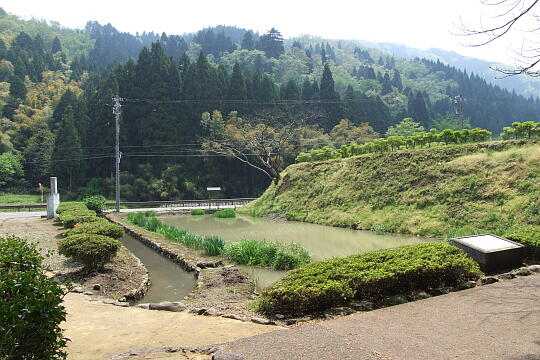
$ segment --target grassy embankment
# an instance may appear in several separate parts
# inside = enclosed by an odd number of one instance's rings
[[[288,167],[277,185],[272,184],[259,199],[244,207],[242,211],[257,216],[273,213],[284,213],[288,219],[337,226],[434,236],[453,236],[484,232],[502,234],[529,224],[540,225],[540,142],[518,140],[399,151],[388,153],[362,155],[345,159],[296,164]]]
[[[42,204],[40,195],[26,194],[15,194],[8,193],[4,194],[0,194],[0,205],[31,205]]]

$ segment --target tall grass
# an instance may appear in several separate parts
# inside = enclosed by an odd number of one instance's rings
[[[213,256],[221,255],[223,252],[225,247],[225,243],[224,240],[217,236],[211,236],[209,237],[205,237],[202,244],[206,254]]]
[[[206,211],[203,209],[191,209],[191,215],[205,215]]]
[[[227,258],[240,264],[257,265],[271,267],[277,270],[289,270],[310,262],[311,257],[307,251],[297,244],[292,243],[286,244],[275,243],[262,240],[248,239],[229,244],[225,248],[224,254]]]
[[[223,209],[215,212],[214,214],[213,212],[213,216],[219,218],[232,218],[236,216],[235,210],[230,208],[226,208],[228,209]]]

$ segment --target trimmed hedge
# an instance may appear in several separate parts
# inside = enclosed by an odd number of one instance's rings
[[[102,219],[97,217],[95,212],[91,210],[85,209],[87,210],[69,210],[63,211],[59,218],[59,219],[65,229],[71,228],[78,223],[86,223],[99,221]]]
[[[540,259],[540,226],[527,226],[518,230],[509,232],[504,237],[522,244],[526,247],[526,257],[535,260]]]
[[[66,318],[66,312],[62,304],[65,291],[52,279],[46,276],[42,264],[43,259],[36,249],[35,245],[23,239],[10,236],[0,238],[0,359],[66,359],[66,353],[63,349],[66,345],[67,340],[63,336],[63,332],[60,325]]]
[[[117,239],[124,235],[124,230],[122,227],[103,219],[97,219],[100,221],[90,222],[86,222],[79,226],[69,229],[65,231],[65,235],[68,236],[79,234],[93,234],[106,236]]]
[[[88,210],[88,209],[84,203],[80,202],[61,202],[58,207],[56,211],[57,214],[61,215],[65,212],[69,211]]]
[[[259,302],[259,311],[268,314],[279,314],[294,316],[317,312],[336,306],[343,305],[353,299],[379,299],[385,296],[409,293],[416,290],[429,291],[433,289],[448,286],[454,286],[465,281],[477,279],[482,274],[477,263],[461,250],[446,243],[429,243],[375,251],[343,258],[338,258],[305,265],[291,271],[286,277],[264,290]]]
[[[117,240],[107,236],[92,234],[77,234],[75,235],[69,236],[59,241],[58,245],[59,253],[65,256],[70,257],[82,264],[87,271],[99,270],[116,255],[122,244]]]

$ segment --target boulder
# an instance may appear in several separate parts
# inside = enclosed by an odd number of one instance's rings
[[[179,302],[175,302],[163,301],[164,302],[157,303],[153,303],[149,304],[149,309],[152,310],[170,311],[173,312],[180,312],[186,309],[186,306]]]
[[[257,317],[253,317],[249,320],[254,323],[264,325],[275,325],[275,322],[267,319]]]
[[[513,273],[503,273],[505,274],[501,274],[497,276],[497,278],[503,280],[507,280],[515,278],[515,274]]]
[[[481,286],[484,285],[495,283],[499,281],[495,276],[483,276],[485,277],[481,277],[477,282],[477,284]]]
[[[459,291],[476,287],[477,285],[478,284],[474,281],[468,281],[457,285],[454,289],[455,291]]]
[[[533,274],[533,271],[532,271],[527,268],[521,268],[513,272],[516,276],[528,276]]]
[[[527,268],[533,272],[539,273],[540,271],[540,265],[532,265]]]

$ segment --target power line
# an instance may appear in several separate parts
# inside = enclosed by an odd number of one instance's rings
[[[111,158],[114,156],[112,155],[108,155],[104,156],[93,156],[87,157],[87,156],[72,158],[64,159],[51,159],[42,161],[30,162],[25,162],[22,164],[41,164],[57,162],[63,162],[74,161],[87,160],[96,159]]]

